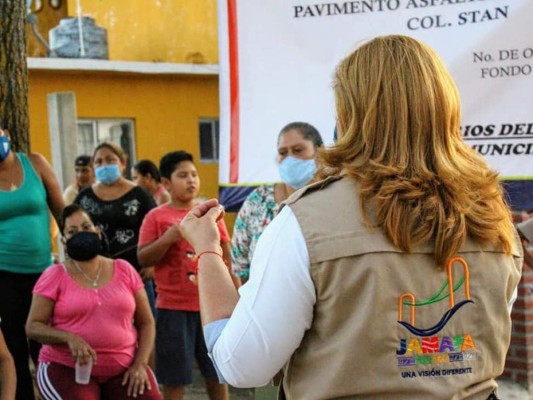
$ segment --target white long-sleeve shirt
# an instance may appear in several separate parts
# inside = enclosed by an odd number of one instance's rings
[[[239,291],[240,299],[230,319],[208,324],[204,329],[209,352],[222,379],[234,387],[252,387],[265,385],[284,365],[302,340],[304,333],[311,325],[313,309],[316,299],[314,286],[309,273],[309,258],[305,242],[297,220],[289,207],[284,207],[278,216],[268,225],[257,244],[252,263],[250,279]]]

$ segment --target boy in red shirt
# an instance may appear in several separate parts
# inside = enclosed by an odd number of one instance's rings
[[[192,383],[192,370],[195,357],[206,383],[206,387],[211,400],[229,398],[227,385],[219,384],[216,372],[212,363],[208,356],[203,336],[199,310],[199,297],[196,272],[196,255],[191,245],[181,237],[177,226],[197,201],[200,185],[200,180],[191,154],[184,151],[176,151],[166,154],[160,161],[160,172],[163,184],[170,194],[171,198],[170,202],[151,210],[144,218],[140,232],[138,251],[138,261],[143,266],[155,266],[154,278],[157,293],[156,342],[156,372],[158,380],[164,387],[163,391],[165,400],[182,400],[184,392],[184,386]],[[224,221],[220,220],[219,228],[224,259],[230,260],[230,240]]]

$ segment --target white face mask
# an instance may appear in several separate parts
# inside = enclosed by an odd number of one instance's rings
[[[100,166],[95,169],[95,175],[96,179],[106,185],[111,185],[115,182],[121,177],[121,173],[118,164],[110,164],[108,165]]]
[[[312,179],[314,174],[316,171],[316,164],[314,159],[304,160],[288,156],[288,157],[283,160],[279,166],[279,172],[282,181],[288,185],[296,189],[299,189],[307,184]]]

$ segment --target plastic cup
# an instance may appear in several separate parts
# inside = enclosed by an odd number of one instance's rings
[[[79,364],[79,362],[76,362],[75,367],[75,379],[76,383],[81,384],[88,384],[90,380],[93,363],[93,359],[91,358],[90,357],[87,363],[83,365]]]

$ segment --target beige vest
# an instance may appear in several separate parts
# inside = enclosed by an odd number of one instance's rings
[[[510,342],[511,322],[507,305],[521,277],[522,253],[520,246],[514,246],[512,257],[492,247],[484,247],[470,240],[465,243],[449,270],[435,267],[431,246],[418,248],[407,254],[394,247],[379,229],[368,230],[360,212],[358,185],[348,178],[319,182],[290,199],[288,203],[297,218],[307,244],[317,299],[311,326],[285,368],[282,389],[287,399],[447,399],[486,399],[497,386],[494,379],[503,372],[505,356]]]

